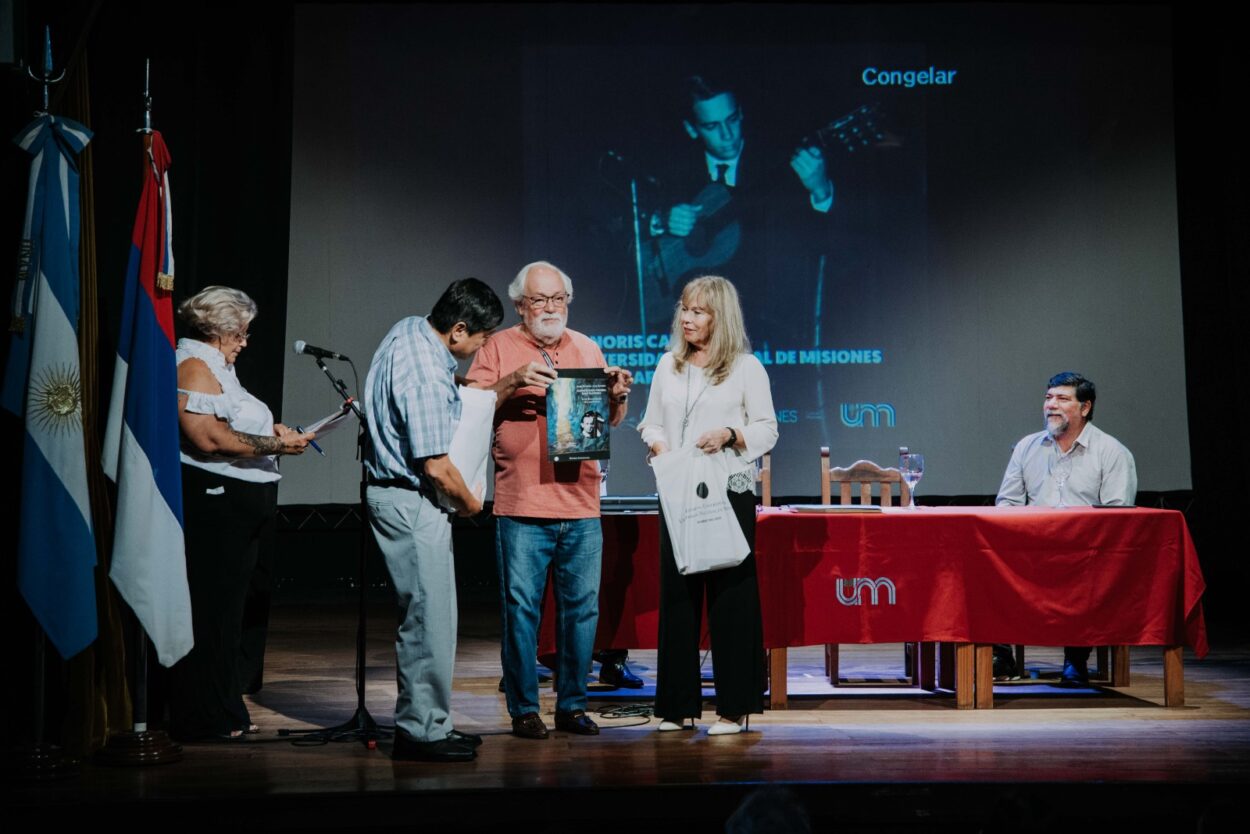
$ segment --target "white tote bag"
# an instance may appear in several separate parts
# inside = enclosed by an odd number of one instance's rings
[[[726,452],[708,455],[693,445],[653,457],[651,463],[678,571],[683,575],[733,567],[741,563],[750,552],[751,547],[746,540],[727,496],[727,487],[730,463]]]
[[[450,461],[459,471],[466,485],[479,500],[483,499],[486,488],[486,475],[497,394],[492,390],[488,390],[459,386],[458,390],[462,404],[461,417],[454,431],[448,454]],[[439,491],[438,496],[440,504],[448,510],[455,510],[455,505],[449,497]]]

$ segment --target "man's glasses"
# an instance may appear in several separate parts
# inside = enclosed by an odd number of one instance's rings
[[[537,310],[545,308],[549,303],[557,309],[564,308],[569,301],[570,297],[567,293],[561,293],[551,296],[528,296],[524,298],[532,309]]]

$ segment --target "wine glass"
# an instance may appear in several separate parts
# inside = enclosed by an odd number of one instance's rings
[[[915,488],[923,476],[924,468],[924,455],[919,453],[907,453],[900,456],[900,468],[903,480],[908,484],[910,493],[910,502],[908,509],[916,510]]]
[[[1058,490],[1058,502],[1055,506],[1059,508],[1064,508],[1068,506],[1065,500],[1065,485],[1071,474],[1072,466],[1072,459],[1069,455],[1065,455],[1058,458],[1055,462],[1052,468],[1052,476],[1056,483]]]

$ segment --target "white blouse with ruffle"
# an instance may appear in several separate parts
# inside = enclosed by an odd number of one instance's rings
[[[223,390],[221,395],[178,389],[178,393],[187,397],[186,410],[191,413],[212,415],[226,421],[231,428],[239,432],[267,437],[274,435],[274,419],[271,411],[264,403],[247,392],[239,382],[234,367],[226,363],[224,355],[215,347],[196,339],[182,338],[177,342],[176,359],[179,366],[188,359],[195,358],[204,361]],[[280,479],[275,455],[242,459],[218,459],[199,455],[184,443],[180,460],[185,464],[230,477],[252,482],[271,482]]]

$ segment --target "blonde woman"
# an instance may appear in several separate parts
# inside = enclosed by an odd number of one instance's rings
[[[777,426],[768,376],[749,348],[736,288],[721,276],[702,276],[687,283],[674,316],[668,351],[661,359],[652,379],[647,408],[638,430],[653,456],[691,445],[707,453],[731,456],[728,497],[748,543],[755,543],[754,461],[776,445]],[[702,697],[699,662],[699,626],[706,595],[715,670],[718,721],[709,728],[709,736],[741,733],[749,714],[761,712],[765,678],[761,619],[754,551],[737,567],[682,576],[677,570],[667,527],[661,512],[660,562],[661,590],[656,710],[662,732],[679,730],[701,715]]]

